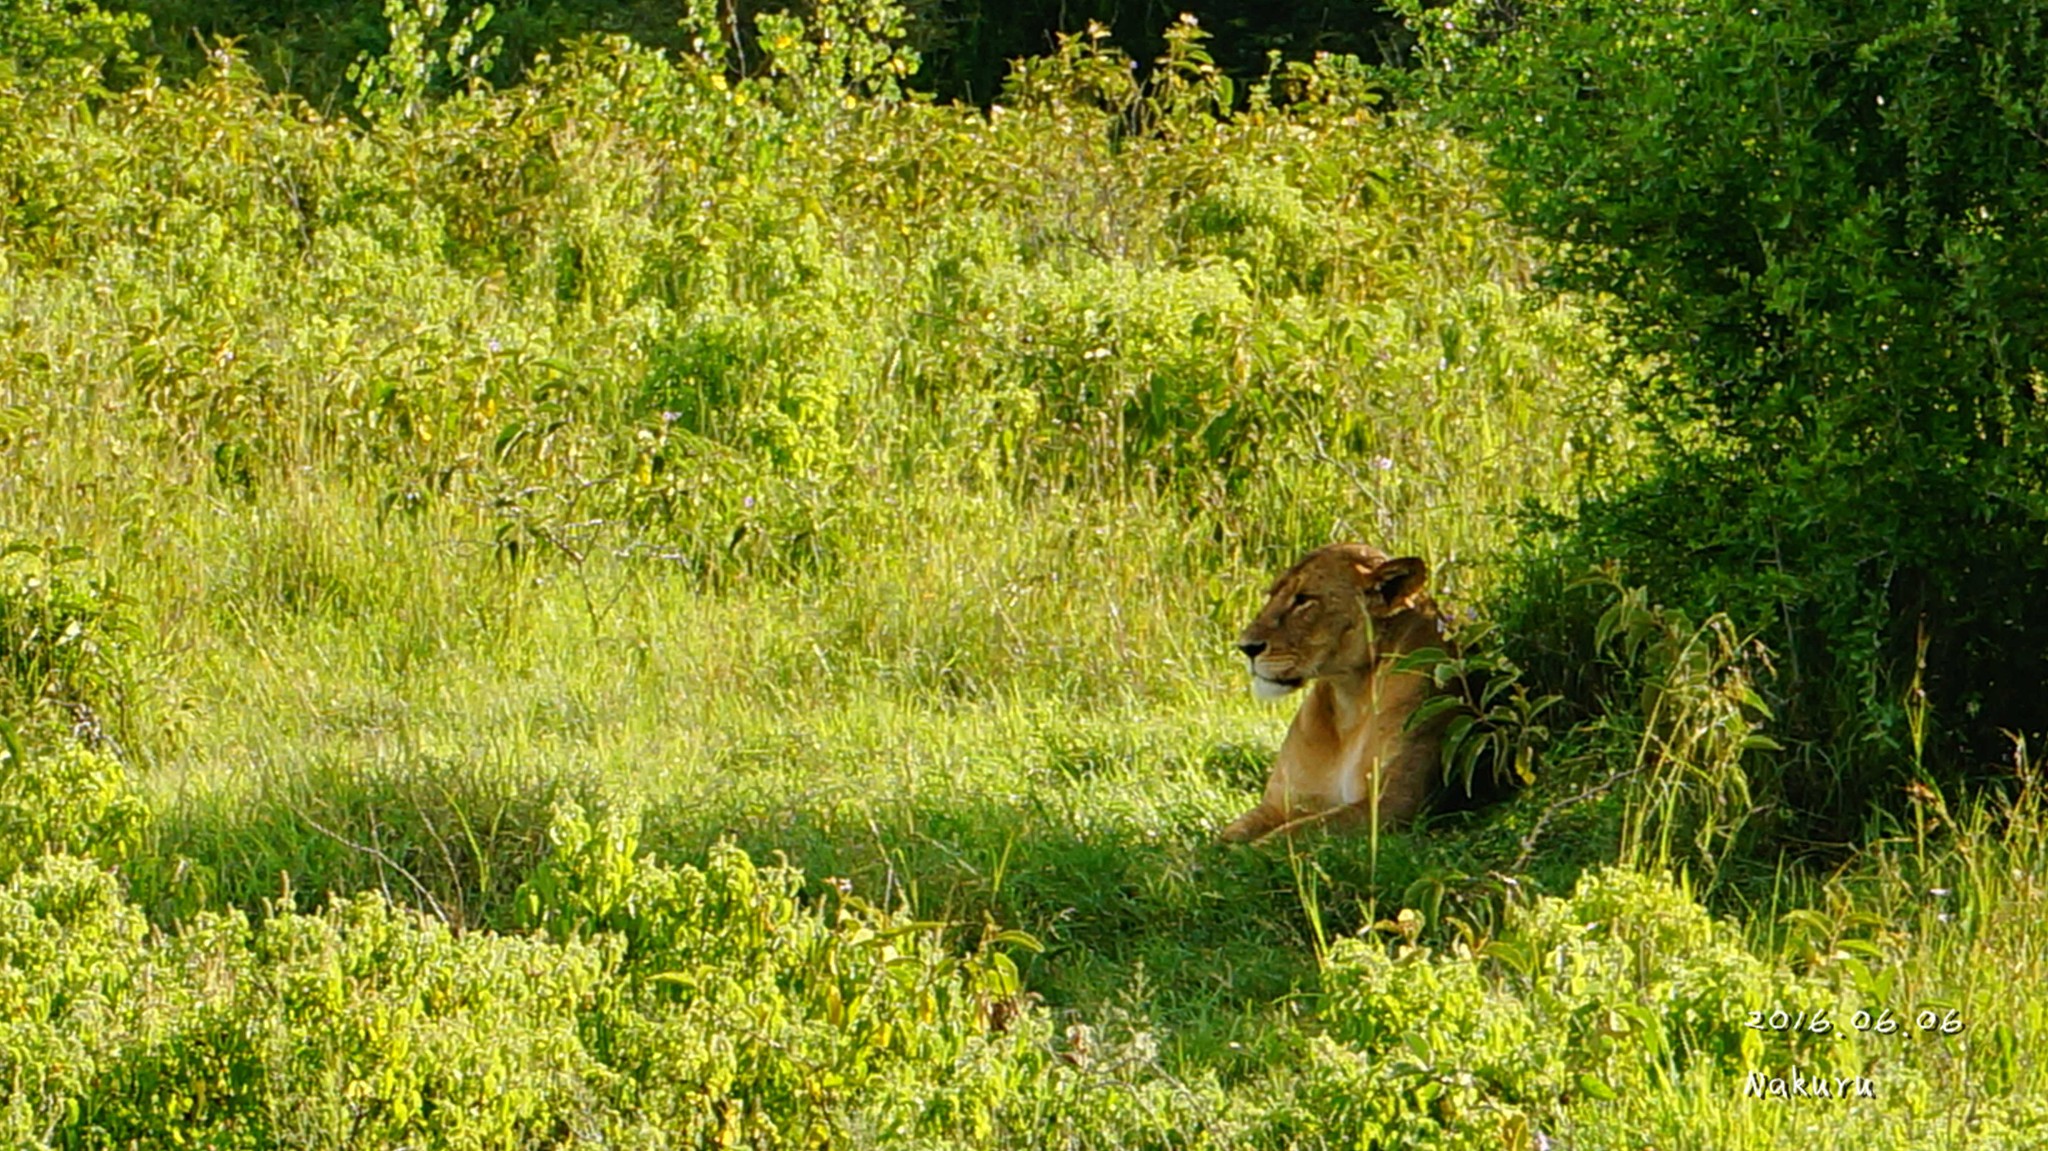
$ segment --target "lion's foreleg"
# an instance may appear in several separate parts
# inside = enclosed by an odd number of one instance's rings
[[[1437,758],[1436,747],[1410,745],[1399,752],[1391,763],[1380,765],[1366,780],[1366,797],[1323,814],[1323,823],[1331,832],[1349,832],[1371,827],[1386,830],[1404,825],[1420,814],[1432,791]]]
[[[1285,816],[1279,811],[1263,803],[1234,820],[1222,830],[1219,837],[1223,842],[1238,843],[1253,842],[1268,835],[1285,822]]]
[[[1262,843],[1275,839],[1319,828],[1335,830],[1333,821],[1341,820],[1348,808],[1335,808],[1320,811],[1279,822],[1254,838],[1253,843]]]

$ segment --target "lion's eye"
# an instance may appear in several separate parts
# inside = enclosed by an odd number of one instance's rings
[[[1292,603],[1292,607],[1299,607],[1312,602],[1314,598],[1306,593],[1296,593],[1293,598]]]

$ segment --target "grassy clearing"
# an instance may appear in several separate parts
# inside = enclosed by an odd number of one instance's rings
[[[352,122],[264,93],[231,55],[199,82],[107,93],[53,64],[6,80],[0,163],[25,191],[0,210],[0,528],[12,841],[25,845],[0,913],[11,1139],[74,1147],[191,1137],[232,1145],[894,1145],[1610,1147],[2031,1146],[2039,1124],[2040,979],[2039,812],[1945,814],[1824,881],[1788,867],[1714,888],[1721,922],[1654,863],[1711,858],[1748,727],[1726,662],[1689,663],[1686,628],[1638,604],[1639,676],[1662,676],[1674,705],[1561,734],[1521,802],[1388,838],[1226,851],[1211,836],[1258,788],[1284,719],[1251,701],[1227,643],[1275,566],[1333,537],[1428,554],[1445,598],[1469,612],[1496,580],[1522,499],[1562,503],[1628,467],[1602,335],[1527,285],[1535,257],[1493,217],[1481,158],[1463,143],[1375,113],[1370,86],[1340,60],[1280,76],[1289,99],[1219,117],[1220,84],[1188,29],[1150,90],[1087,39],[1021,66],[1003,107],[986,113],[902,98],[903,59],[829,5],[816,26],[768,25],[775,70],[735,84],[717,61],[586,45],[511,89],[421,101],[444,32],[418,19]],[[1743,1027],[1748,1010],[1858,1010],[1959,1010],[1962,1034],[1809,1038]],[[1741,1100],[1746,1074],[1798,1067],[1873,1078],[1876,1102]],[[757,871],[780,852],[803,877]]]

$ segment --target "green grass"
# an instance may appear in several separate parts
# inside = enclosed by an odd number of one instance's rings
[[[1628,701],[1549,742],[1520,800],[1379,838],[1225,849],[1213,832],[1255,798],[1286,717],[1251,700],[1229,642],[1273,571],[1311,545],[1352,537],[1431,558],[1442,598],[1469,617],[1499,583],[1525,498],[1562,506],[1630,466],[1605,339],[1530,283],[1539,258],[1495,219],[1479,154],[1372,108],[1371,90],[1340,61],[1287,77],[1301,100],[1216,118],[1217,82],[1191,39],[1132,121],[1121,63],[1081,41],[1021,67],[1011,98],[990,114],[896,98],[880,42],[839,28],[842,57],[805,62],[791,28],[778,72],[733,86],[713,64],[596,45],[542,67],[522,87],[330,120],[260,90],[238,64],[191,85],[89,93],[52,74],[1,81],[0,171],[35,191],[0,204],[0,531],[10,724],[5,812],[22,856],[89,856],[19,866],[0,913],[6,1129],[25,1146],[213,1139],[215,1145],[935,1145],[1536,1147],[2032,1146],[2042,1117],[2042,873],[2034,799],[1996,817],[1959,799],[1917,836],[1881,838],[1835,875],[1715,855],[1746,754],[1739,659],[1686,647],[1695,630],[1639,604],[1625,620],[1671,703],[1644,716]],[[1741,1026],[1749,1009],[1956,1008],[1963,1034],[1798,1042]],[[1823,1108],[1739,1098],[1746,1072],[1798,1065],[1873,1076],[1880,1099]],[[1661,859],[1691,865],[1707,893],[1646,879]],[[721,841],[804,874],[761,882]]]

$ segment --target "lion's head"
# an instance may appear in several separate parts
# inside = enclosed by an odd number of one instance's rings
[[[1263,698],[1280,698],[1314,679],[1365,673],[1372,668],[1406,619],[1429,607],[1424,591],[1429,567],[1420,557],[1393,558],[1364,544],[1335,544],[1316,550],[1278,578],[1269,590],[1264,608],[1239,637],[1238,647],[1250,661],[1256,693]]]

